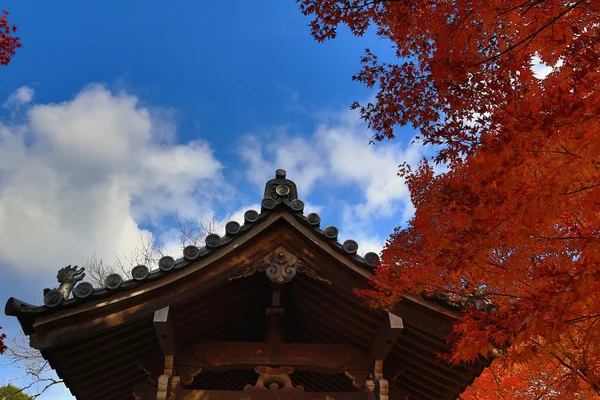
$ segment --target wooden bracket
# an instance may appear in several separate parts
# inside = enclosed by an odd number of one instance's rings
[[[371,344],[368,355],[368,360],[370,366],[377,360],[385,360],[391,351],[397,340],[401,334],[404,327],[402,319],[394,314],[387,312],[385,317],[381,324],[372,344]]]
[[[172,319],[169,307],[168,306],[159,310],[155,311],[153,321],[154,326],[164,357],[164,367],[163,374],[158,377],[157,391],[156,400],[174,400],[182,397],[182,393],[181,378],[178,374],[175,363],[176,361],[175,357],[178,352],[178,344],[173,326]],[[193,379],[193,375],[185,378],[186,381]]]
[[[170,355],[174,356],[177,352],[177,342],[175,332],[173,327],[171,314],[170,311],[170,307],[167,306],[159,310],[155,311],[153,320],[154,326],[162,351],[165,356]]]

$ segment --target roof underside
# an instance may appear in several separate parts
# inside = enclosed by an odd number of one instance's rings
[[[130,400],[132,387],[147,380],[148,376],[144,370],[160,364],[161,351],[150,315],[97,336],[47,350],[43,353],[79,400],[124,399]],[[382,313],[362,306],[360,300],[329,285],[304,276],[298,276],[286,286],[282,305],[285,309],[284,340],[289,343],[325,343],[350,345],[366,350],[374,339]],[[265,308],[268,304],[270,283],[264,274],[257,274],[250,277],[222,283],[187,300],[171,306],[178,338],[182,344],[206,341],[262,342],[265,336]],[[403,332],[385,363],[385,367],[400,373],[391,384],[410,393],[410,399],[428,399],[435,400],[454,399],[481,371],[483,365],[450,367],[437,361],[437,353],[447,349],[444,341],[411,325],[410,319],[405,319]],[[216,372],[201,372],[189,388],[209,390],[241,390],[244,386],[256,383],[257,373],[247,369]],[[291,375],[293,384],[304,386],[305,390],[319,392],[356,391],[350,379],[342,374],[328,374],[306,371],[297,371]],[[418,310],[421,306],[407,302],[405,306]]]

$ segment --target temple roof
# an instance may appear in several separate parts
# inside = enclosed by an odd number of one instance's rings
[[[108,276],[103,287],[94,288],[90,283],[80,282],[73,288],[72,295],[59,289],[45,291],[45,305],[38,307],[10,297],[5,308],[6,315],[17,316],[25,333],[31,336],[32,346],[39,348],[78,399],[111,398],[127,398],[127,386],[147,380],[147,368],[136,368],[147,353],[161,354],[160,346],[153,331],[152,313],[166,306],[171,306],[181,345],[191,346],[195,342],[234,340],[241,342],[259,341],[264,335],[264,307],[268,305],[269,280],[277,285],[276,273],[285,285],[285,343],[325,343],[350,346],[358,351],[369,350],[370,342],[379,334],[377,328],[388,311],[370,309],[354,293],[354,288],[365,289],[379,262],[379,256],[373,253],[357,255],[358,245],[354,240],[338,241],[338,229],[332,225],[323,227],[318,213],[304,214],[304,203],[299,199],[295,183],[287,178],[284,170],[277,170],[275,178],[267,182],[260,212],[255,210],[245,211],[243,224],[233,221],[226,223],[224,236],[208,234],[203,247],[186,246],[181,257],[162,256],[155,271],[140,265],[132,268],[130,280],[115,274]],[[457,305],[442,299],[425,299],[420,296],[407,295],[392,311],[404,320],[404,330],[397,343],[390,347],[387,363],[394,372],[388,379],[414,399],[454,399],[489,364],[486,360],[454,367],[439,362],[437,354],[448,350],[447,336],[459,315]],[[230,385],[218,383],[235,378],[236,382],[250,382],[254,374],[249,370],[223,371],[206,371],[190,389],[239,390]],[[343,375],[326,375],[308,371],[299,371],[292,375],[292,380],[314,390],[347,387],[349,383]],[[269,274],[265,259],[285,256],[298,261],[291,276],[286,276],[283,270]],[[108,381],[121,379],[119,368],[129,373],[121,388],[104,387],[105,392],[86,377],[91,373]],[[61,274],[70,274],[78,281],[82,271],[68,266]],[[122,356],[124,342],[130,344],[126,357]]]
[[[334,226],[322,227],[321,217],[316,213],[304,214],[305,203],[298,198],[296,184],[292,181],[286,178],[286,171],[278,168],[275,178],[266,183],[264,198],[262,199],[260,212],[253,210],[245,211],[243,226],[234,220],[225,224],[225,236],[221,237],[213,232],[205,237],[205,246],[199,248],[192,245],[185,247],[181,256],[163,256],[158,263],[158,268],[152,270],[144,265],[134,266],[131,271],[132,278],[127,280],[118,274],[112,274],[107,277],[102,287],[94,287],[88,282],[82,282],[73,288],[73,297],[66,299],[46,293],[43,305],[38,306],[29,304],[12,297],[7,302],[5,309],[6,315],[22,317],[21,324],[26,334],[32,334],[31,317],[47,315],[62,309],[75,307],[90,300],[102,298],[118,292],[132,291],[148,282],[159,280],[176,271],[181,270],[206,257],[218,249],[228,246],[234,239],[247,233],[276,211],[284,210],[290,213],[299,222],[310,229],[319,237],[323,239],[336,251],[361,268],[373,272],[379,262],[379,256],[373,252],[369,252],[362,256],[357,253],[359,245],[355,240],[347,240],[342,243],[338,241],[339,229]]]

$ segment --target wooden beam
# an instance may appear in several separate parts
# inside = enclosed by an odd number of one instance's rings
[[[170,316],[170,307],[168,306],[156,311],[155,310],[153,321],[154,327],[164,356],[174,356],[177,352],[177,342],[175,332],[173,328],[172,319]]]
[[[369,365],[373,364],[377,360],[385,360],[392,349],[398,338],[401,334],[404,327],[402,319],[394,314],[388,312],[382,322],[378,331],[370,347],[368,355],[368,361]]]
[[[253,392],[252,394],[241,391],[227,391],[205,390],[183,390],[183,400],[203,400],[207,399],[214,400],[247,400],[251,399],[262,400],[350,400],[365,400],[374,399],[373,393],[364,392],[304,392],[296,393],[272,391],[266,391],[262,393]]]
[[[293,366],[297,370],[304,370],[328,373],[341,373],[345,371],[362,371],[366,373],[368,369],[366,352],[353,346],[333,344],[306,344],[284,343],[275,348],[267,343],[231,342],[206,342],[199,344],[187,346],[181,349],[177,362],[179,368],[201,368],[206,371],[216,371],[228,369],[253,369],[258,365],[272,366],[285,365]]]

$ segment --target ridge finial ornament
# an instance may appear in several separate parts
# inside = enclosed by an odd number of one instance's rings
[[[73,266],[69,265],[58,270],[57,280],[60,284],[58,288],[52,290],[48,288],[44,289],[44,303],[49,307],[53,307],[59,305],[64,300],[68,299],[76,283],[82,280],[85,276],[85,268],[78,268],[78,266]]]
[[[296,184],[292,181],[286,178],[287,174],[285,170],[281,169],[277,169],[275,173],[275,178],[268,181],[265,186],[264,198],[270,198],[274,200],[281,198],[287,199],[289,201],[297,200],[298,198],[297,189]]]

